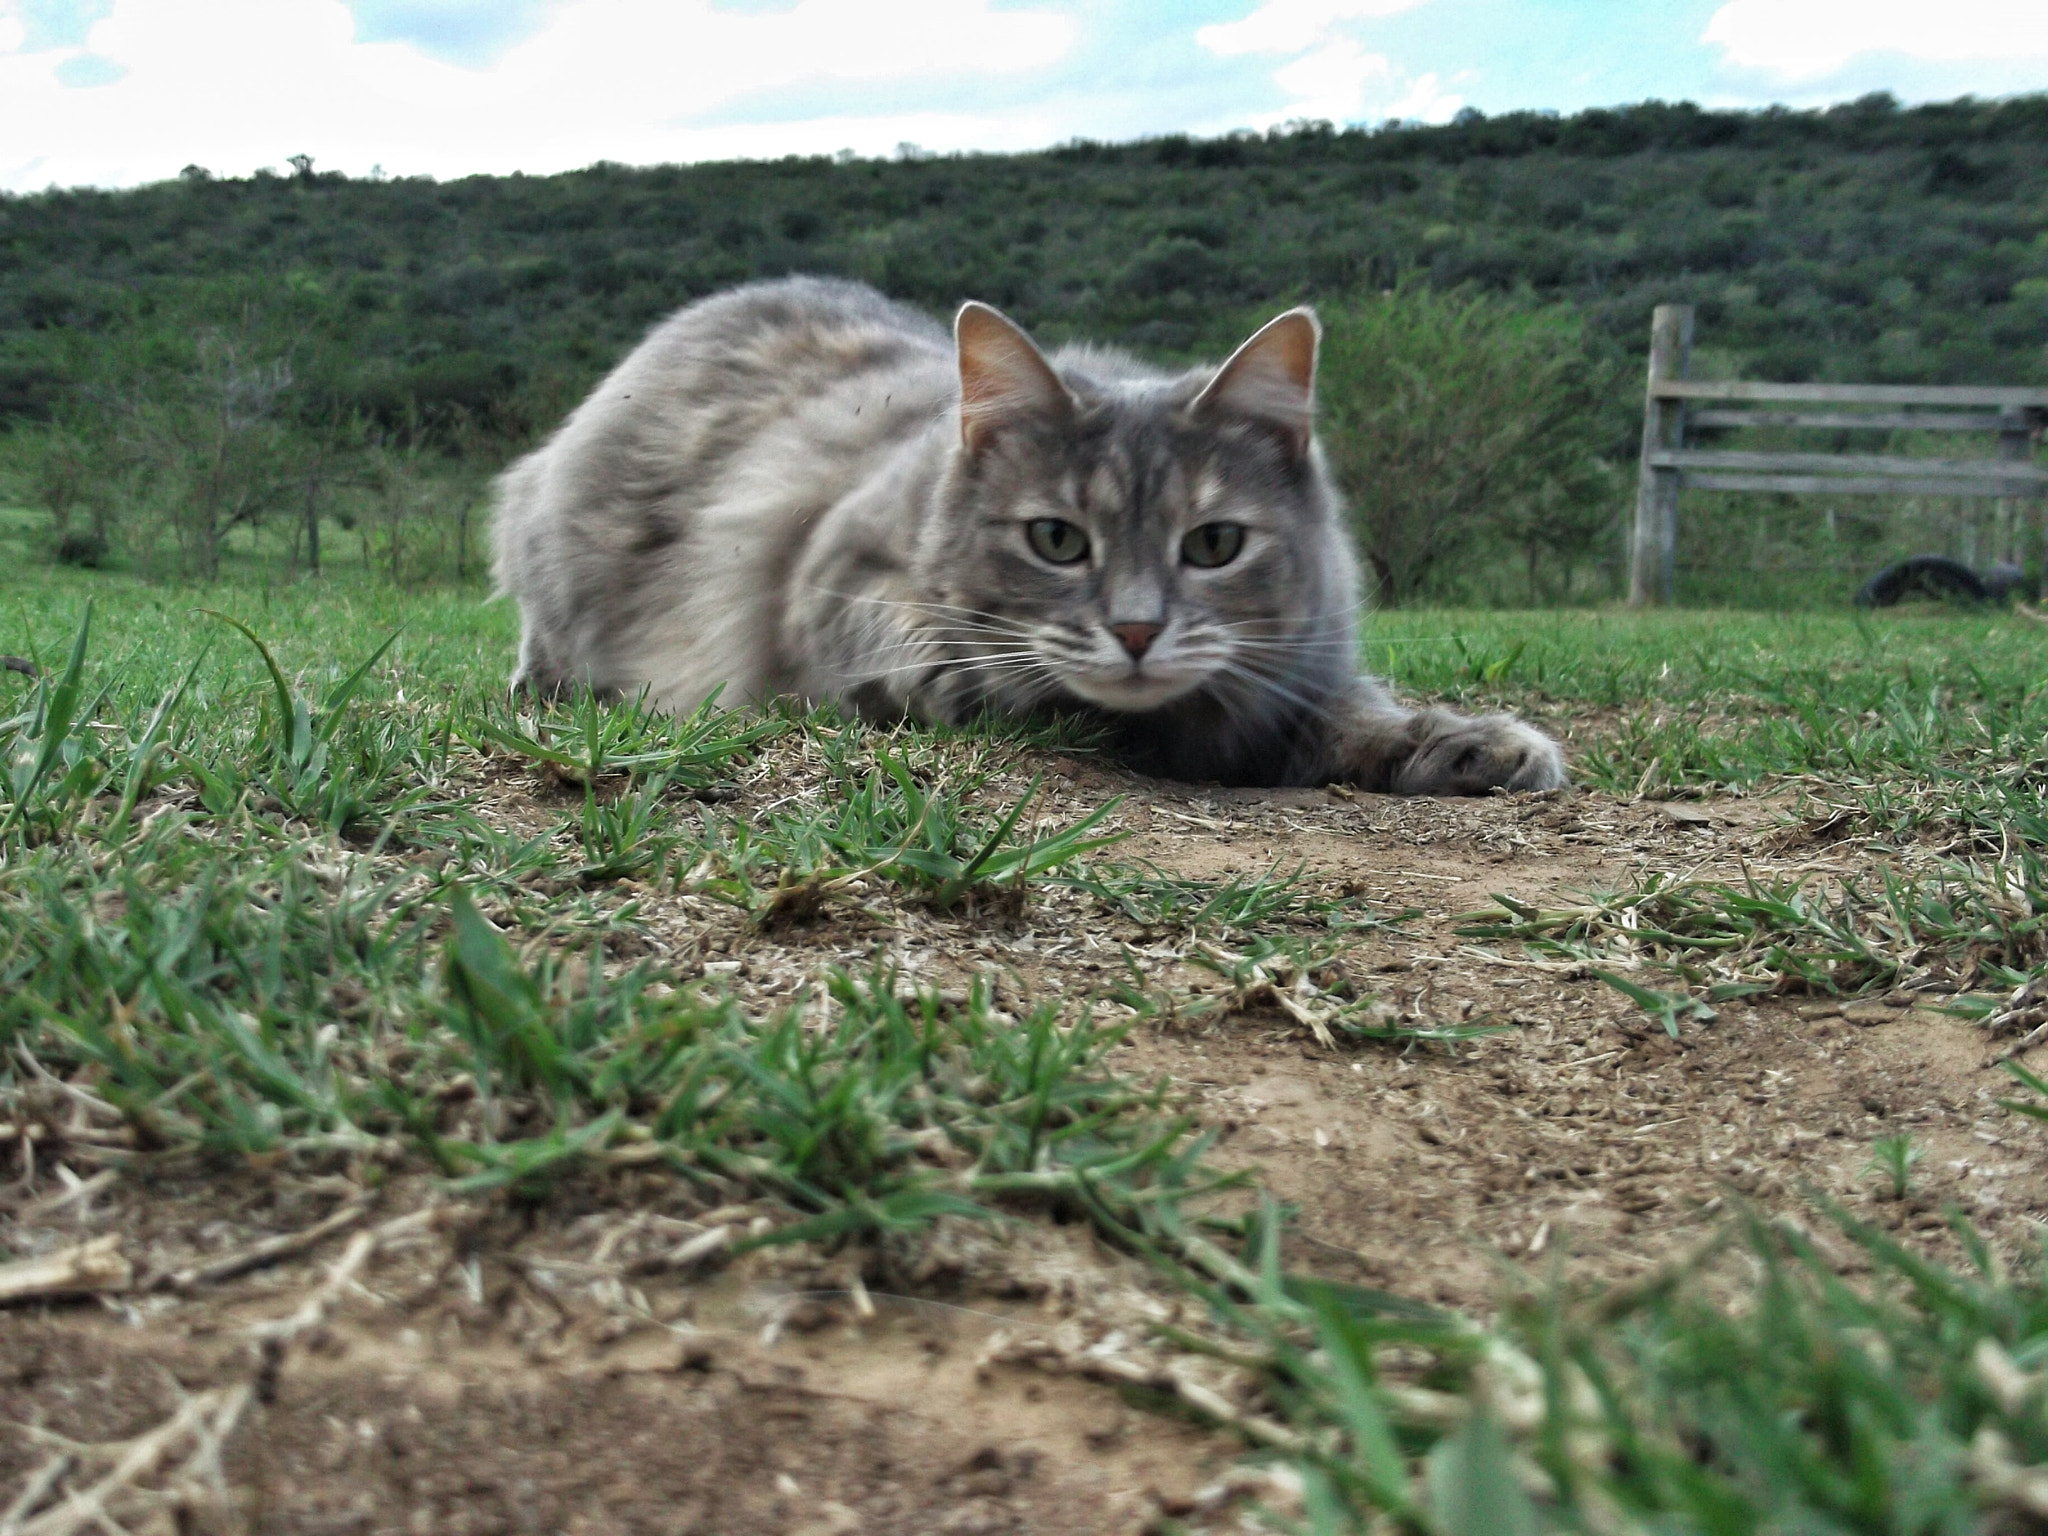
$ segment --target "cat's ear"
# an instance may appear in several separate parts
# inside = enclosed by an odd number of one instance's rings
[[[1191,406],[1194,414],[1248,417],[1281,428],[1298,454],[1307,451],[1312,431],[1316,365],[1321,329],[1313,310],[1303,305],[1271,320],[1232,354]]]
[[[1028,335],[1000,312],[987,305],[971,301],[963,305],[956,318],[955,331],[961,387],[961,428],[963,444],[971,451],[979,448],[991,432],[1024,416],[1061,416],[1075,409],[1077,402]]]

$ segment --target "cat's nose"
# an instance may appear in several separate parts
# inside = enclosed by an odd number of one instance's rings
[[[1110,625],[1110,629],[1127,652],[1134,660],[1142,658],[1160,633],[1163,626],[1151,623],[1127,623]]]

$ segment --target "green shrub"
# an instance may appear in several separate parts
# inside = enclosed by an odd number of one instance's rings
[[[1478,564],[1496,567],[1510,557],[1524,566],[1531,600],[1568,593],[1573,574],[1618,525],[1621,497],[1616,473],[1603,456],[1616,435],[1608,415],[1619,392],[1614,367],[1592,352],[1577,316],[1468,292],[1437,293],[1416,284],[1323,307],[1326,335],[1322,364],[1323,443],[1349,504],[1379,602],[1398,605],[1426,595],[1474,596]],[[1542,577],[1546,559],[1555,571],[1547,593]]]

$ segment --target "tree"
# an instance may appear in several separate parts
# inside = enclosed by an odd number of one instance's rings
[[[102,467],[107,451],[99,418],[93,413],[68,409],[38,428],[22,431],[11,455],[27,500],[51,512],[55,556],[63,563],[97,565],[110,551],[114,502]]]
[[[295,443],[282,405],[295,380],[289,357],[270,351],[246,324],[238,329],[210,329],[197,335],[185,367],[130,386],[120,399],[116,432],[141,498],[159,514],[175,538],[184,570],[207,580],[218,575],[223,543],[232,530],[256,523],[283,502],[296,480]]]
[[[1568,561],[1581,556],[1614,515],[1600,455],[1608,436],[1603,409],[1614,382],[1590,354],[1575,318],[1466,292],[1443,294],[1412,284],[1327,307],[1321,378],[1322,440],[1345,495],[1381,602],[1408,603],[1432,588],[1456,587],[1467,564],[1491,546],[1517,549],[1532,575],[1545,551]]]

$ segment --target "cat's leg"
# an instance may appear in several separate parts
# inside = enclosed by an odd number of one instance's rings
[[[634,696],[615,685],[594,683],[587,670],[575,671],[562,660],[558,649],[549,645],[540,626],[530,621],[523,628],[518,665],[511,678],[509,691],[515,697],[526,697],[542,703],[589,694],[603,702],[617,703]]]
[[[1325,763],[1328,777],[1391,793],[1442,795],[1482,794],[1494,788],[1546,791],[1567,783],[1563,754],[1556,741],[1510,714],[1471,716],[1440,708],[1409,709],[1399,705],[1378,681],[1361,676],[1330,713]]]
[[[549,643],[549,630],[537,605],[523,615],[522,632],[517,666],[510,683],[510,692],[544,701],[560,697],[572,691],[576,682],[558,647]]]
[[[529,618],[523,625],[517,666],[510,680],[510,693],[542,699],[552,698],[562,690],[564,680],[560,669],[550,659],[535,624]]]

